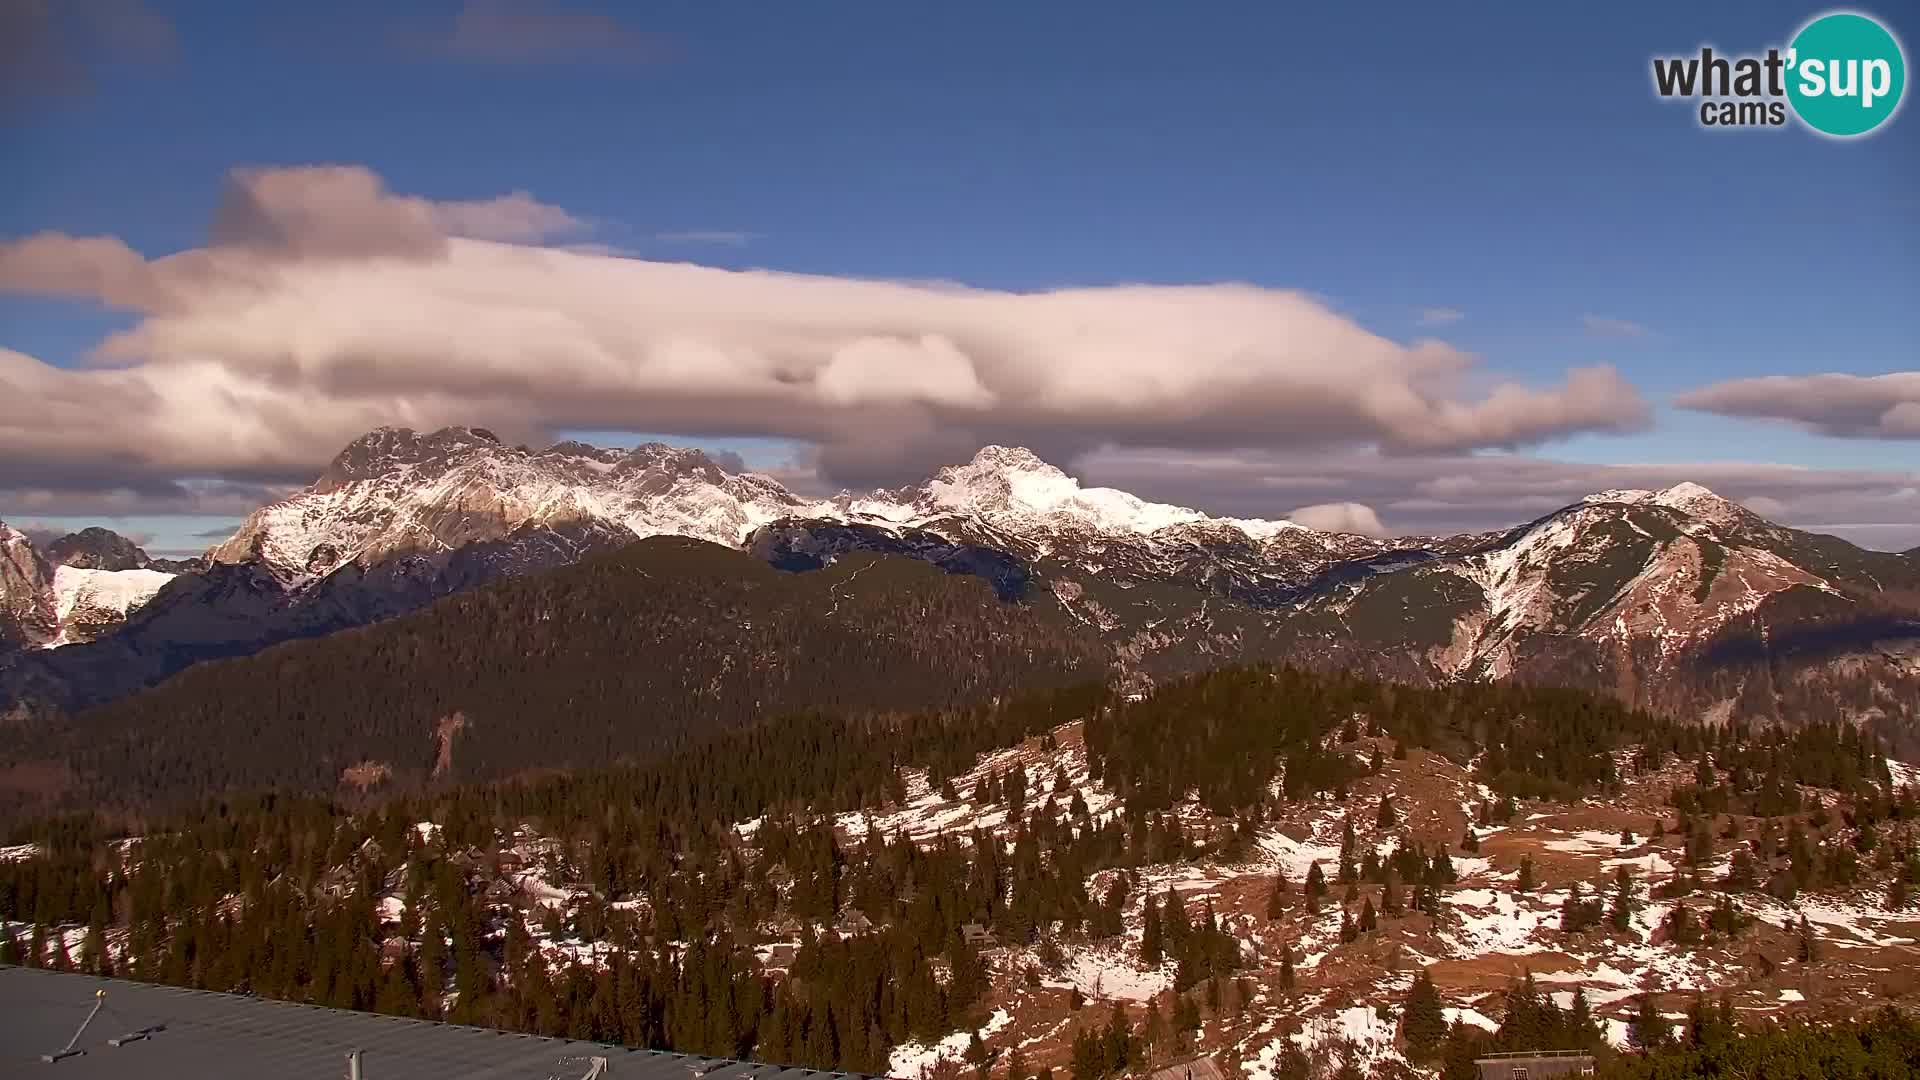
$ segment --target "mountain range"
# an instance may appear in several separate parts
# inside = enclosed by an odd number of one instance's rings
[[[7,636],[17,647],[0,670],[0,696],[70,711],[122,697],[197,662],[387,619],[472,587],[567,565],[656,536],[679,536],[741,551],[784,571],[811,572],[856,553],[909,558],[982,579],[1029,618],[1061,616],[1119,679],[1145,682],[1238,661],[1275,660],[1430,684],[1462,679],[1510,679],[1608,690],[1635,704],[1687,716],[1773,720],[1840,716],[1874,724],[1899,743],[1920,734],[1920,554],[1878,552],[1772,523],[1698,485],[1603,492],[1507,531],[1444,537],[1379,538],[1319,531],[1287,521],[1219,517],[1081,483],[1024,449],[993,446],[908,488],[805,498],[767,477],[728,468],[700,451],[654,444],[611,450],[568,441],[542,450],[508,446],[483,428],[450,428],[428,433],[382,428],[349,444],[311,487],[256,511],[199,566],[157,581],[157,591],[68,590],[105,610],[124,597],[125,622],[106,635],[59,586],[63,574],[165,574],[137,566],[94,569],[70,558],[56,566],[9,529],[0,584]]]

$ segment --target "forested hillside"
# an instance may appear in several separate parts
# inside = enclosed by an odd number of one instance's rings
[[[695,735],[798,709],[885,711],[958,705],[1025,688],[1105,678],[1101,659],[1055,608],[1002,603],[984,582],[909,560],[853,556],[818,574],[786,574],[744,554],[691,539],[659,538],[549,574],[503,581],[456,595],[418,614],[325,638],[283,645],[256,656],[195,666],[157,689],[72,717],[45,717],[4,731],[5,756],[17,763],[48,762],[75,775],[64,796],[132,806],[222,792],[277,788],[326,793],[345,783],[363,787],[498,776],[529,769],[601,765]]]
[[[1824,725],[1788,732],[1673,724],[1584,693],[1472,684],[1428,691],[1289,669],[1248,668],[1191,677],[1130,700],[1096,682],[960,709],[799,713],[682,740],[679,747],[616,767],[350,798],[243,797],[129,823],[103,815],[49,818],[16,828],[0,858],[0,947],[7,959],[379,1011],[698,1052],[912,1076],[905,1063],[950,1045],[988,1076],[1025,1080],[1047,1065],[1095,1080],[1204,1050],[1261,1062],[1273,1080],[1298,1076],[1308,1049],[1359,1070],[1425,1064],[1447,1077],[1471,1077],[1471,1058],[1494,1049],[1720,1046],[1728,1005],[1705,1006],[1697,1039],[1660,1018],[1678,995],[1724,984],[1746,1002],[1795,1000],[1776,988],[1885,978],[1892,935],[1826,942],[1794,904],[1833,920],[1838,892],[1882,890],[1895,918],[1920,875],[1914,790],[1896,786],[1879,745],[1849,729]],[[1505,951],[1575,989],[1556,993],[1485,966]],[[1622,968],[1663,973],[1637,990]],[[989,1047],[964,1033],[1008,1029]]]

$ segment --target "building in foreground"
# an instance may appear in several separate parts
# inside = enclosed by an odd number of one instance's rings
[[[843,1074],[713,1059],[340,1010],[38,969],[0,967],[0,1077],[17,1078],[176,1080],[261,1080],[341,1080],[356,1075],[362,1080],[690,1080],[867,1080]],[[71,1041],[75,1055],[59,1056]]]

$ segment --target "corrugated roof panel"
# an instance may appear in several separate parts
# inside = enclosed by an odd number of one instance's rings
[[[585,1075],[594,1056],[608,1058],[610,1080],[689,1080],[699,1071],[709,1080],[823,1080],[836,1075],[414,1020],[44,970],[0,967],[0,1076],[164,1080],[220,1080],[227,1077],[338,1080],[346,1075],[347,1052],[361,1049],[363,1080],[572,1080]],[[39,1057],[63,1048],[94,1004],[99,989],[108,991],[104,1005],[77,1045],[86,1054],[47,1064]],[[164,1024],[152,1037],[113,1047],[107,1040]]]

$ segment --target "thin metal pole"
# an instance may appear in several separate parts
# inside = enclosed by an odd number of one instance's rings
[[[76,1050],[77,1044],[84,1032],[103,1006],[106,993],[104,989],[96,990],[96,1001],[93,1007],[64,1048],[54,1053],[41,1055],[43,1063],[53,1063],[68,1057],[77,1056],[85,1052]]]

